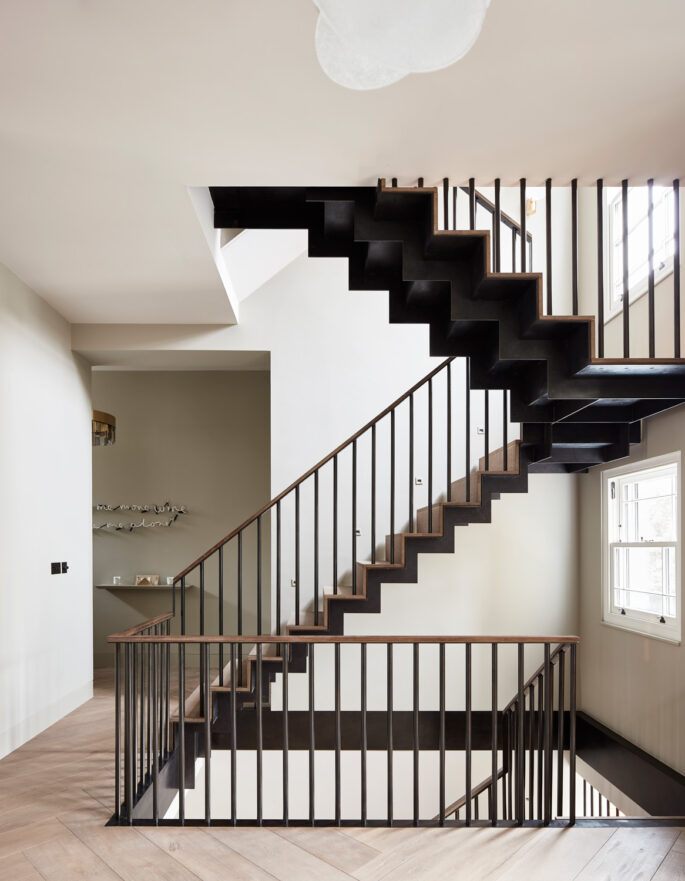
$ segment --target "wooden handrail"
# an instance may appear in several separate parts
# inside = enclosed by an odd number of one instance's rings
[[[317,635],[177,635],[140,636],[127,631],[106,637],[109,643],[136,642],[201,644],[382,644],[510,644],[580,643],[579,636],[465,636],[404,636],[368,635],[364,636],[336,635],[324,633]],[[133,631],[143,629],[158,621],[158,618],[130,630]],[[171,617],[170,613],[160,619]]]
[[[562,638],[557,638],[545,639],[544,642],[549,643],[557,642],[561,643],[550,653],[549,663],[552,664],[560,652],[568,645],[574,642],[578,643],[579,639]],[[545,663],[543,662],[524,684],[522,690],[525,693],[539,676],[544,673]],[[518,692],[509,702],[502,711],[503,714],[518,702]]]
[[[336,456],[408,398],[454,360],[456,355],[448,358],[393,402],[380,413],[331,452],[280,493],[264,505],[259,510],[217,543],[205,553],[188,566],[174,578],[174,583],[178,582],[233,538],[254,522]]]
[[[493,780],[491,775],[471,790],[471,800],[489,789],[492,785]],[[464,806],[468,800],[465,794],[445,808],[444,815],[446,818]],[[498,781],[507,773],[503,767],[497,770],[496,780]],[[439,822],[442,816],[439,814],[433,818],[432,822]]]
[[[116,641],[125,641],[125,637],[136,635],[141,631],[174,618],[174,612],[171,611],[155,617],[132,627],[116,635],[123,638]],[[152,636],[152,640],[158,637]]]

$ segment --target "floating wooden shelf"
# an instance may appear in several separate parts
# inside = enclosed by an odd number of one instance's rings
[[[173,585],[162,584],[158,585],[145,585],[125,584],[96,584],[94,588],[115,591],[169,591],[173,590]],[[186,584],[185,589],[187,590],[192,588],[196,585]]]

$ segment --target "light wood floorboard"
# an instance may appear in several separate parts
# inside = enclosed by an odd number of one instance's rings
[[[106,827],[113,810],[113,694],[111,673],[98,673],[93,699],[0,762],[0,881],[227,881],[392,881],[446,879],[453,881],[615,881],[685,881],[685,838],[680,828],[488,829],[345,828],[341,829],[282,828],[262,829],[252,828]]]

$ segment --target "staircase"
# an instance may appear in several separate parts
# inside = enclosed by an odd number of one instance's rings
[[[346,614],[379,613],[382,585],[417,582],[418,554],[454,552],[455,527],[491,520],[492,502],[505,492],[526,492],[529,472],[581,472],[593,465],[624,457],[640,438],[640,420],[685,401],[685,359],[596,358],[594,317],[544,315],[541,274],[491,272],[491,259],[499,267],[499,232],[492,243],[488,230],[437,230],[438,194],[435,189],[387,187],[382,180],[376,188],[211,188],[217,228],[307,229],[310,256],[348,258],[351,290],[388,290],[390,322],[429,324],[431,353],[448,359],[175,578],[173,618],[179,622],[179,701],[169,709],[169,651],[166,656],[167,746],[164,759],[176,755],[175,784],[181,794],[193,773],[193,758],[232,746],[235,761],[237,721],[245,711],[257,715],[260,756],[263,714],[269,714],[272,685],[280,675],[286,698],[289,673],[312,673],[315,644],[335,641],[337,666]],[[188,698],[184,680],[186,632],[186,578],[196,573],[200,585],[199,684]],[[491,778],[475,793],[470,784],[459,804],[471,822],[472,799],[487,791],[494,800],[498,781],[508,775],[510,794],[514,767],[497,768],[497,731],[504,717],[495,706],[489,745],[494,757]],[[523,644],[519,639],[519,696],[505,708],[516,727],[533,719],[534,681],[523,684]],[[548,637],[545,641],[547,682],[551,682],[551,663],[559,655],[560,683],[564,678],[563,658],[568,651],[575,661],[575,643],[568,637]],[[553,688],[544,701],[547,731],[544,779],[551,778]],[[427,483],[421,498],[416,487],[417,437],[425,438]],[[162,635],[161,622],[141,625],[131,645]],[[563,686],[556,721],[558,756],[569,748],[563,734]],[[551,788],[538,798],[539,822],[551,822]],[[365,522],[371,539],[360,547],[361,492],[370,501]],[[516,771],[517,809],[509,807],[509,817],[523,821],[521,768]],[[521,729],[508,740],[522,753],[536,739]],[[294,607],[289,609],[283,588],[288,566],[293,570]],[[218,599],[217,615],[207,618],[206,599],[212,579]],[[483,448],[473,456],[475,418],[483,421]],[[225,625],[225,595],[235,597],[236,621]],[[389,460],[389,470],[381,490],[380,466]],[[213,638],[219,653],[213,666],[209,652]],[[418,714],[414,724],[414,751],[418,752]],[[483,410],[475,417],[473,399],[477,394]],[[275,620],[264,608],[274,596]],[[443,792],[440,822],[446,818]],[[134,800],[129,780],[128,806]],[[254,623],[247,626],[249,604]],[[140,793],[148,792],[141,776]],[[311,737],[315,726],[312,702]]]

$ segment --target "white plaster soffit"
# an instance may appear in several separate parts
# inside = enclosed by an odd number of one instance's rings
[[[226,292],[235,324],[239,323],[239,304],[294,261],[308,250],[307,230],[248,229],[242,230],[223,230],[214,228],[214,208],[209,189],[205,187],[189,187],[188,191],[220,278]]]

